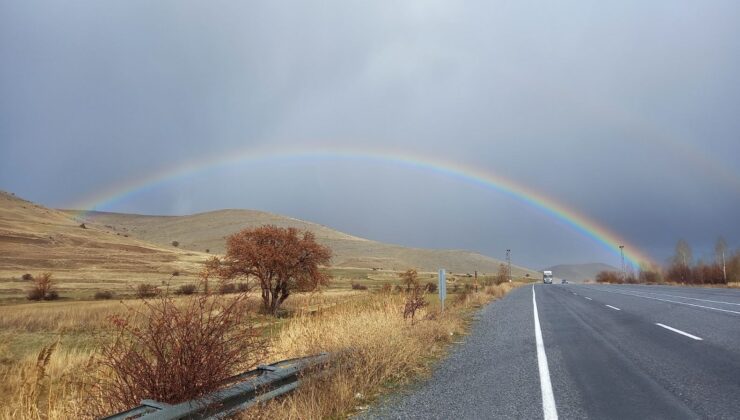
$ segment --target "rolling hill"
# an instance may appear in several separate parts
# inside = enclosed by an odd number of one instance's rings
[[[600,271],[619,271],[619,269],[610,265],[601,263],[589,263],[587,264],[565,264],[557,265],[543,269],[552,271],[554,276],[561,279],[567,279],[573,282],[583,282],[587,280],[593,280]]]
[[[4,297],[22,295],[27,285],[19,278],[26,273],[34,275],[41,272],[52,272],[55,278],[62,281],[67,288],[77,290],[107,288],[121,288],[133,279],[159,283],[177,271],[185,277],[190,274],[193,278],[200,268],[200,263],[208,254],[158,245],[92,225],[83,227],[65,213],[44,207],[0,191],[0,295]]]
[[[317,240],[333,250],[332,266],[339,267],[372,268],[390,270],[402,270],[412,267],[425,271],[435,271],[440,267],[459,273],[472,273],[475,269],[481,273],[495,273],[501,261],[474,252],[462,250],[439,250],[412,248],[369,240],[338,231],[325,226],[293,218],[255,210],[220,210],[185,216],[154,216],[99,212],[86,213],[80,221],[107,229],[166,247],[177,241],[180,248],[203,252],[224,253],[225,237],[242,229],[268,224],[312,231],[316,236]],[[536,272],[520,267],[512,267],[513,275],[531,274]],[[79,212],[67,211],[67,215],[74,216]]]

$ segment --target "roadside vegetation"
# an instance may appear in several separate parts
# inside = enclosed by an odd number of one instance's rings
[[[0,419],[21,418],[84,418],[107,414],[133,405],[146,398],[167,402],[187,400],[217,388],[224,378],[263,363],[329,351],[333,356],[327,375],[308,381],[297,393],[251,410],[249,417],[310,418],[341,417],[361,408],[378,395],[427,373],[432,363],[466,331],[472,309],[504,295],[522,282],[498,282],[495,277],[448,276],[448,300],[442,313],[436,291],[436,273],[402,272],[371,270],[340,271],[318,267],[328,262],[328,250],[315,247],[311,235],[265,226],[233,237],[248,238],[237,247],[255,256],[248,265],[235,250],[221,259],[210,259],[204,266],[197,279],[171,288],[168,280],[160,284],[139,283],[124,300],[108,290],[95,290],[97,301],[64,301],[0,305]],[[266,281],[258,276],[258,270],[265,267],[291,274]],[[304,251],[293,254],[301,258],[280,258],[280,250],[291,247]],[[332,289],[327,286],[332,273],[344,274],[332,280]],[[38,275],[29,277],[49,280],[50,288],[52,276]]]
[[[645,266],[636,271],[628,270],[624,273],[609,271],[600,272],[595,279],[597,283],[626,284],[670,284],[693,285],[715,285],[729,287],[740,287],[740,250],[730,251],[724,239],[718,238],[715,247],[714,258],[710,261],[694,260],[693,253],[689,244],[683,240],[679,240],[676,246],[674,255],[665,267],[651,267]]]

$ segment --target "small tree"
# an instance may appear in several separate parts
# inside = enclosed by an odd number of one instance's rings
[[[331,258],[331,250],[315,242],[315,236],[310,232],[300,232],[294,228],[282,228],[272,225],[267,225],[254,229],[245,229],[227,238],[226,255],[221,264],[220,274],[223,279],[254,278],[259,282],[264,310],[276,315],[281,304],[287,299],[293,289],[304,290],[314,290],[321,285],[328,284],[329,277],[320,271],[319,266],[328,264]]]
[[[417,270],[413,269],[409,269],[405,272],[398,274],[402,281],[402,283],[406,285],[406,292],[410,292],[414,287],[418,285],[418,274]]]
[[[44,273],[32,278],[33,282],[31,288],[28,292],[27,297],[30,300],[53,300],[58,298],[58,293],[53,288],[52,273]]]

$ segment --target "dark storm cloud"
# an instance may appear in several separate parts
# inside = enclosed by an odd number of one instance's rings
[[[588,216],[663,259],[680,236],[706,250],[720,233],[734,246],[740,245],[740,179],[736,160],[740,153],[740,6],[735,2],[441,2],[189,2],[177,1],[57,2],[5,1],[0,8],[0,187],[52,206],[66,206],[109,186],[181,162],[253,147],[398,149],[484,167],[538,190]],[[164,184],[160,189],[116,203],[114,209],[158,213],[191,212],[223,207],[250,207],[282,212],[376,239],[420,246],[471,248],[499,257],[506,246],[516,249],[525,263],[537,266],[559,262],[613,259],[613,255],[553,219],[498,194],[431,175],[383,165],[333,163],[282,166],[280,171],[243,168]]]

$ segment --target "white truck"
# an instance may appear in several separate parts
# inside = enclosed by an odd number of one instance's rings
[[[546,284],[552,284],[553,279],[553,275],[552,271],[543,271],[543,283]]]

